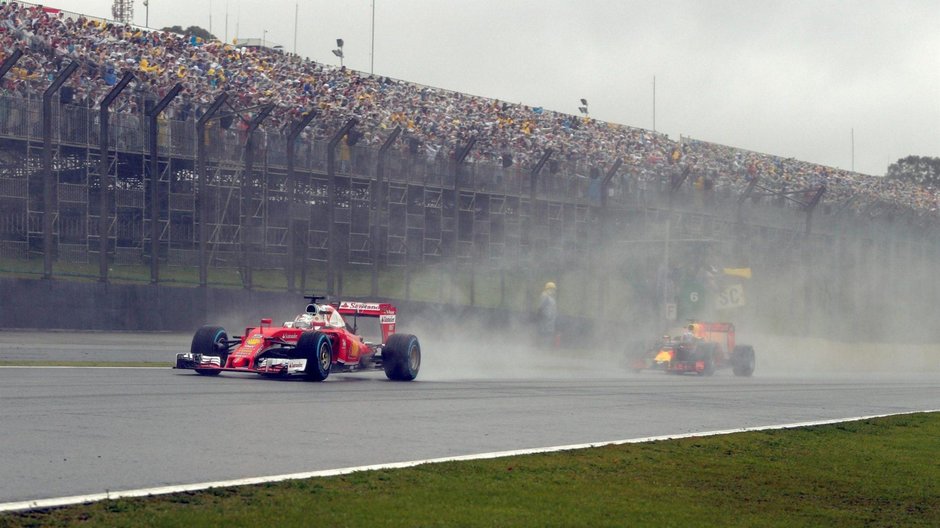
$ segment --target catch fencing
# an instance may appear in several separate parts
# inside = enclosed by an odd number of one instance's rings
[[[258,109],[222,111],[201,121],[154,118],[143,110],[114,112],[103,127],[101,110],[52,101],[46,114],[40,93],[0,95],[0,257],[6,269],[44,276],[77,275],[108,282],[114,280],[326,292],[333,295],[368,295],[520,308],[531,306],[541,281],[558,280],[560,300],[576,302],[585,316],[617,321],[660,317],[667,305],[679,302],[682,281],[721,267],[754,269],[749,312],[762,319],[823,332],[822,315],[857,313],[839,319],[843,334],[861,329],[898,333],[926,323],[922,314],[939,291],[931,268],[939,255],[932,230],[903,221],[889,221],[783,201],[781,196],[751,194],[745,189],[701,190],[690,184],[697,175],[667,162],[593,167],[576,163],[499,166],[471,162],[473,141],[430,157],[408,147],[399,130],[383,132],[383,146],[348,143],[352,120],[336,131],[314,126],[295,134],[262,126],[250,133],[241,124],[258,115]],[[140,110],[155,104],[136,93]],[[899,324],[897,308],[910,316]]]

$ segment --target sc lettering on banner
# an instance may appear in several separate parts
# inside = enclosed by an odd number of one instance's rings
[[[735,284],[730,286],[719,292],[715,302],[716,309],[727,309],[746,305],[743,285],[739,284]]]

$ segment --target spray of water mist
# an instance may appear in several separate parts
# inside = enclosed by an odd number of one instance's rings
[[[847,224],[843,218],[818,214],[813,227],[818,235],[803,236],[803,217],[794,211],[774,211],[776,220],[762,217],[772,205],[762,204],[746,214],[752,228],[743,230],[718,203],[703,216],[688,216],[681,222],[669,223],[645,216],[607,226],[602,235],[571,231],[542,258],[522,257],[505,265],[514,277],[527,277],[524,287],[535,299],[545,277],[558,281],[561,348],[536,346],[530,316],[535,307],[515,308],[428,310],[435,313],[399,313],[399,331],[418,335],[423,349],[421,380],[516,378],[633,377],[629,359],[642,351],[644,346],[682,323],[683,313],[674,322],[663,319],[663,303],[681,296],[681,280],[692,277],[704,283],[710,301],[695,315],[701,320],[730,321],[737,326],[738,342],[755,346],[757,358],[755,377],[797,376],[812,377],[848,374],[882,375],[940,372],[940,348],[934,344],[940,336],[929,318],[940,287],[933,271],[936,252],[926,248],[917,234],[893,225],[904,237],[895,240],[866,218]],[[727,281],[723,268],[750,268],[753,276],[742,281],[747,303],[721,311],[710,302]],[[274,314],[234,309],[219,312],[220,319],[237,333],[263,316],[273,316],[276,322],[292,317],[303,304],[279,305]],[[442,292],[461,287],[445,268]],[[668,274],[675,275],[670,291],[663,281]],[[602,232],[598,220],[587,226]],[[479,281],[496,279],[481,275]]]

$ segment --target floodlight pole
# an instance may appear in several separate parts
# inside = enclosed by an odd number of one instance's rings
[[[53,240],[54,215],[53,210],[54,204],[53,195],[56,191],[57,185],[56,178],[52,170],[52,137],[52,98],[66,81],[78,68],[78,62],[72,61],[58,75],[44,92],[42,98],[42,108],[43,148],[42,153],[44,210],[43,215],[43,279],[52,279],[53,257]]]
[[[293,53],[296,57],[297,53],[297,32],[299,16],[299,2],[295,2],[295,16],[294,25],[293,48]]]
[[[151,231],[151,284],[157,284],[159,280],[159,241],[160,237],[159,220],[160,205],[159,180],[158,140],[159,128],[158,117],[183,89],[182,84],[177,83],[151,110],[148,115],[149,121],[150,181]]]
[[[370,74],[374,74],[374,60],[375,38],[375,0],[372,0],[371,38],[370,68]]]
[[[99,282],[108,282],[108,272],[109,224],[108,220],[110,209],[110,205],[113,200],[114,187],[108,174],[109,170],[109,152],[110,148],[109,115],[110,106],[134,77],[133,72],[127,71],[118,82],[100,102],[99,137],[99,149],[100,155],[98,176],[99,182],[99,197],[100,201],[98,230],[99,238]]]

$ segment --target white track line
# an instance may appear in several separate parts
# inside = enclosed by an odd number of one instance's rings
[[[0,366],[0,369],[160,369],[164,368],[169,369],[169,366],[89,366],[74,365],[70,366],[64,365],[38,365],[34,366],[26,365],[9,365],[5,366]]]
[[[294,480],[336,476],[365,471],[408,468],[420,465],[459,461],[468,461],[593,448],[607,446],[640,443],[698,437],[704,437],[749,432],[807,427],[896,416],[940,412],[938,409],[804,422],[670,435],[548,447],[523,449],[381,464],[297,473],[229,480],[157,487],[64,497],[4,503],[0,503],[0,512],[7,512],[53,508],[113,499],[139,497],[197,491],[213,488],[252,485]]]

